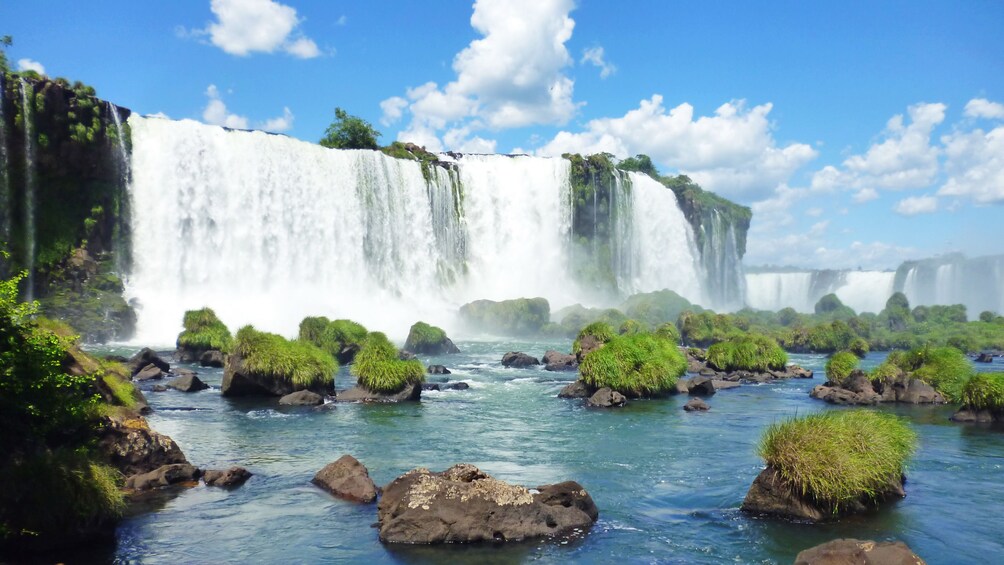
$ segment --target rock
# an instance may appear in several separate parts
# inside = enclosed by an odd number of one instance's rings
[[[932,403],[937,404],[941,404],[945,403],[945,398],[930,385],[916,378],[911,378],[902,394],[897,397],[898,402],[914,404],[927,404]]]
[[[126,364],[130,361],[127,358],[119,355],[105,355],[104,358],[105,360],[120,363]]]
[[[578,367],[578,361],[574,355],[565,354],[552,350],[548,350],[544,355],[542,361],[547,371],[575,371]]]
[[[124,420],[106,419],[104,428],[100,431],[98,449],[111,464],[126,476],[148,472],[169,464],[188,463],[187,459],[175,442],[169,437],[151,430],[142,418]]]
[[[865,541],[854,539],[836,539],[800,552],[796,557],[794,565],[925,565],[925,561],[918,556],[903,542],[883,542]]]
[[[221,368],[225,367],[225,356],[220,350],[208,350],[201,354],[198,360],[200,366],[206,367]]]
[[[588,353],[600,348],[605,344],[592,335],[584,335],[579,341],[580,349],[576,356],[577,362],[581,364],[582,361]]]
[[[143,348],[142,350],[131,357],[126,364],[130,371],[131,376],[134,376],[146,367],[151,364],[157,367],[164,372],[170,371],[170,365],[165,361],[155,352],[149,348]]]
[[[699,398],[692,398],[684,405],[683,409],[688,412],[697,411],[707,411],[711,408],[709,405]]]
[[[881,401],[881,397],[873,392],[869,394],[865,393],[860,394],[843,388],[818,385],[810,391],[810,396],[831,403],[841,405],[874,405]]]
[[[403,361],[414,360],[418,358],[413,352],[403,349],[398,351],[398,359]]]
[[[254,474],[241,467],[235,466],[225,470],[207,470],[203,472],[203,480],[207,486],[213,486],[225,488],[235,488],[244,484]]]
[[[199,469],[189,464],[171,464],[162,466],[152,471],[134,475],[128,478],[125,484],[125,488],[140,491],[144,491],[156,488],[160,488],[180,483],[188,483],[197,481],[201,474]]]
[[[138,381],[142,381],[157,380],[161,379],[165,376],[165,372],[160,368],[153,364],[149,364],[135,374],[133,378]]]
[[[401,392],[391,394],[374,392],[359,386],[358,385],[344,391],[338,393],[336,400],[339,402],[388,402],[419,401],[421,396],[422,388],[421,383],[415,383],[405,387]]]
[[[710,396],[715,394],[716,390],[712,379],[704,376],[697,376],[690,380],[688,387],[688,393],[691,395]]]
[[[991,353],[983,352],[976,357],[975,361],[981,363],[993,363],[993,356]]]
[[[183,392],[195,392],[211,388],[202,381],[196,376],[192,375],[186,375],[172,380],[166,384],[167,387]]]
[[[716,390],[723,390],[740,387],[742,383],[731,381],[713,379],[713,384]]]
[[[842,387],[855,393],[874,393],[872,382],[862,370],[854,369],[842,385]]]
[[[673,389],[671,391],[672,394],[689,394],[690,386],[690,380],[681,378],[676,381]]]
[[[588,529],[597,519],[598,511],[590,496],[578,483],[571,481],[529,489],[497,480],[472,465],[460,464],[438,474],[424,469],[415,469],[399,477],[385,487],[378,508],[379,537],[382,542],[415,544],[519,541],[544,536],[560,536]]]
[[[502,365],[507,368],[523,368],[538,365],[540,365],[540,361],[536,358],[521,352],[507,352],[502,359]]]
[[[333,379],[327,379],[321,383],[317,383],[309,387],[295,384],[290,380],[253,372],[246,367],[241,356],[234,354],[227,357],[221,389],[222,396],[275,396],[282,397],[300,390],[307,390],[323,396],[334,393]]]
[[[806,520],[815,522],[865,511],[883,500],[904,497],[903,478],[890,482],[882,492],[876,493],[875,498],[866,498],[842,504],[836,514],[818,504],[808,495],[804,495],[795,487],[783,479],[779,472],[769,465],[759,474],[750,488],[741,506],[741,510],[752,513],[780,516],[786,518]]]
[[[279,405],[284,406],[316,406],[324,404],[324,397],[309,390],[300,390],[284,396],[279,399]]]
[[[439,383],[422,383],[422,391],[440,391],[441,389]]]
[[[442,375],[445,374],[452,374],[449,369],[442,365],[430,365],[427,369],[427,373],[430,374]]]
[[[623,406],[626,402],[626,397],[620,393],[609,388],[605,387],[595,392],[587,401],[587,406],[604,408],[619,407]]]
[[[170,374],[176,377],[185,377],[190,376],[195,377],[198,373],[192,370],[183,368],[178,368],[176,367],[171,370]]]
[[[468,390],[471,386],[465,382],[456,382],[444,385],[443,386],[443,390]]]
[[[345,454],[336,461],[327,465],[316,474],[311,482],[338,497],[355,502],[370,503],[376,500],[377,494],[377,487],[369,476],[368,469],[352,456]]]
[[[169,389],[166,386],[162,385],[155,385],[149,390],[152,392],[165,392]]]
[[[961,423],[983,423],[983,424],[996,422],[1002,420],[997,414],[990,410],[986,409],[975,409],[968,405],[964,405],[950,417],[950,420]]]
[[[558,398],[587,398],[591,396],[592,392],[586,383],[581,380],[578,380],[564,387],[558,394]]]

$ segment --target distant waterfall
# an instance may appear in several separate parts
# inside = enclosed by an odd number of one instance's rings
[[[705,291],[708,303],[721,310],[736,310],[742,307],[746,291],[741,259],[734,225],[725,221],[718,210],[713,209],[701,227],[704,232],[703,244],[700,255],[701,259],[701,266],[704,271],[706,283]]]
[[[811,291],[813,275],[811,272],[785,272],[781,273],[746,273],[746,304],[753,309],[775,311],[790,307],[799,312],[808,313],[813,312],[815,301]]]
[[[22,114],[24,137],[24,232],[25,266],[27,273],[26,301],[31,301],[34,297],[34,274],[36,235],[35,202],[36,196],[36,173],[35,169],[36,153],[36,138],[34,130],[34,95],[32,86],[24,79],[19,79],[22,102]]]
[[[991,311],[1004,315],[1004,255],[979,257],[970,259],[960,255],[950,255],[942,257],[905,263],[896,272],[895,288],[905,294],[912,305],[925,304],[965,304],[970,319],[976,319],[982,311]]]

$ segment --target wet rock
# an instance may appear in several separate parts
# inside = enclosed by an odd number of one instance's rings
[[[706,411],[710,410],[710,406],[701,399],[699,398],[692,398],[684,405],[683,409],[688,412],[697,411]]]
[[[689,394],[690,380],[681,378],[677,380],[671,392],[673,394]]]
[[[207,470],[203,472],[203,480],[207,486],[212,486],[226,488],[235,488],[244,484],[253,474],[242,467],[235,466],[225,470]]]
[[[587,401],[587,405],[592,407],[605,408],[620,407],[626,404],[626,397],[620,393],[609,388],[605,387],[595,392]]]
[[[130,370],[130,374],[134,376],[146,367],[151,364],[157,367],[164,372],[170,371],[170,367],[169,363],[165,361],[155,352],[149,348],[143,348],[142,350],[131,357],[126,364]]]
[[[796,557],[793,565],[924,565],[925,561],[918,556],[903,542],[877,542],[868,540],[846,539],[836,539],[800,552]]]
[[[443,385],[443,390],[467,390],[471,387],[468,383],[464,382],[454,382],[456,383],[451,383]]]
[[[133,378],[137,381],[146,381],[162,379],[166,373],[160,368],[153,364],[149,364],[135,374]]]
[[[831,403],[845,405],[874,405],[880,403],[939,404],[945,403],[944,397],[928,384],[918,379],[912,378],[902,372],[893,377],[888,377],[879,382],[870,380],[863,371],[855,370],[841,384],[829,381],[823,385],[818,385],[810,392],[810,396]]]
[[[328,379],[323,382],[313,384],[309,388],[294,384],[292,380],[267,374],[257,373],[246,366],[242,356],[234,354],[227,357],[221,389],[222,396],[275,396],[282,397],[300,390],[307,390],[323,396],[332,394],[334,390],[333,385],[333,379]]]
[[[200,366],[206,367],[221,368],[225,367],[225,356],[220,350],[209,350],[202,353],[199,357],[198,361]]]
[[[979,363],[993,363],[993,356],[991,353],[983,352],[976,357],[975,361]]]
[[[690,380],[688,384],[688,392],[690,395],[705,396],[710,396],[715,394],[716,390],[712,379],[704,376],[697,376]]]
[[[162,385],[155,385],[149,390],[152,392],[165,392],[169,389],[166,386]]]
[[[123,420],[106,419],[103,428],[100,433],[98,446],[99,450],[111,464],[126,476],[148,472],[169,464],[188,463],[187,459],[178,446],[170,437],[151,430],[142,418]]]
[[[179,377],[168,382],[166,386],[173,389],[183,392],[195,392],[208,389],[210,387],[193,374]]]
[[[578,367],[578,361],[574,355],[565,354],[552,350],[547,350],[544,355],[542,361],[547,371],[575,371]]]
[[[909,380],[906,390],[902,394],[898,396],[897,401],[912,404],[928,404],[932,403],[941,404],[945,403],[945,398],[930,385],[918,379],[913,378]]]
[[[414,360],[418,358],[413,352],[406,350],[402,349],[398,351],[398,359],[403,361]]]
[[[418,401],[420,398],[423,386],[419,383],[406,386],[402,391],[395,393],[381,393],[368,390],[358,385],[344,391],[338,393],[336,400],[340,402],[368,402],[366,403],[387,402]]]
[[[497,480],[472,465],[460,464],[438,474],[424,469],[415,469],[399,477],[385,487],[378,508],[379,539],[385,543],[452,543],[517,541],[544,536],[560,536],[588,529],[597,519],[598,511],[590,496],[578,483],[571,481],[529,489]]]
[[[769,465],[759,474],[750,488],[741,506],[741,510],[755,514],[763,514],[816,522],[866,511],[884,500],[904,497],[903,478],[892,480],[873,498],[868,497],[842,504],[837,512],[833,512],[819,504],[809,495],[803,494],[789,482],[785,480],[777,470]]]
[[[176,367],[171,370],[170,374],[176,377],[197,376],[198,373],[192,370],[184,368],[178,368]]]
[[[987,409],[976,409],[970,406],[963,406],[951,416],[950,420],[961,423],[976,423],[987,424],[1002,421],[1004,421],[1004,415],[999,414]]]
[[[507,368],[523,368],[532,366],[541,365],[540,361],[536,358],[521,352],[507,352],[502,359],[502,365]]]
[[[284,396],[279,399],[279,405],[286,406],[316,406],[324,404],[324,397],[318,394],[308,390],[300,390]]]
[[[422,391],[440,391],[441,388],[439,383],[422,383]]]
[[[713,385],[717,391],[740,387],[742,383],[731,381],[713,379]]]
[[[144,491],[182,483],[196,482],[202,473],[197,467],[187,464],[171,464],[162,466],[152,471],[134,475],[128,478],[125,484],[125,488],[139,491]]]
[[[591,396],[592,392],[586,383],[580,380],[578,380],[564,387],[558,394],[558,398],[587,398]]]
[[[327,465],[314,476],[312,483],[340,498],[357,502],[370,503],[376,500],[377,489],[364,466],[352,456],[346,454],[334,462]]]
[[[451,374],[451,371],[443,365],[430,365],[427,369],[427,374],[434,374],[438,375]]]

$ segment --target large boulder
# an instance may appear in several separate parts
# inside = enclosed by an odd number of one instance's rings
[[[925,565],[925,561],[917,555],[904,542],[877,542],[868,540],[846,539],[837,539],[802,551],[796,557],[793,565]]]
[[[385,543],[405,543],[414,544],[516,541],[545,536],[560,536],[587,529],[597,520],[598,511],[590,496],[578,483],[571,481],[529,489],[497,480],[468,464],[459,464],[438,474],[425,469],[415,469],[397,478],[385,487],[378,508],[379,539]]]
[[[225,365],[225,356],[220,350],[208,350],[201,353],[198,358],[199,365],[204,367],[223,368]]]
[[[596,391],[587,401],[587,405],[591,407],[604,408],[620,407],[625,405],[627,401],[626,397],[618,392],[606,387]]]
[[[541,364],[538,359],[522,352],[507,352],[503,357],[501,362],[504,367],[509,368],[524,368],[539,365]]]
[[[330,378],[307,387],[293,383],[291,379],[280,378],[271,375],[258,373],[247,367],[242,356],[235,354],[227,356],[221,390],[222,396],[276,396],[281,397],[300,390],[307,390],[323,396],[333,393],[333,382]]]
[[[169,437],[151,430],[141,417],[126,420],[106,419],[104,427],[100,433],[98,447],[108,461],[126,476],[148,472],[170,464],[188,464],[187,459],[176,443]]]
[[[308,390],[301,390],[284,396],[279,399],[280,406],[316,406],[324,404],[324,397]]]
[[[419,401],[421,396],[422,388],[422,383],[413,383],[407,385],[401,391],[394,393],[383,393],[370,390],[358,385],[346,390],[339,392],[336,397],[337,402],[354,402],[377,403],[412,401]]]
[[[315,475],[311,482],[338,497],[355,502],[370,503],[375,501],[378,493],[377,487],[369,476],[367,468],[352,456],[347,453],[334,462],[328,464]]]
[[[171,464],[162,466],[150,472],[133,475],[126,480],[125,488],[140,491],[144,491],[179,484],[187,484],[187,486],[196,486],[191,483],[195,483],[201,475],[201,470],[187,463],[185,464]]]
[[[573,355],[565,354],[552,350],[547,350],[543,356],[542,361],[547,371],[575,371],[578,367],[578,359]]]
[[[143,382],[146,381],[162,379],[166,374],[161,368],[151,363],[147,365],[135,374],[133,378],[137,381]]]
[[[404,349],[412,352],[430,355],[457,354],[461,352],[441,328],[427,324],[423,322],[416,322],[410,329],[409,334],[404,345]]]
[[[741,510],[755,514],[764,514],[814,522],[838,518],[842,516],[866,511],[884,500],[905,497],[902,477],[889,482],[873,497],[864,497],[842,505],[834,511],[818,503],[811,497],[802,493],[789,482],[774,468],[768,465],[757,477],[751,486],[741,506]]]
[[[700,375],[690,380],[688,386],[688,392],[690,395],[703,396],[710,396],[715,394],[716,390],[715,384],[713,379]]]
[[[206,485],[225,488],[235,488],[245,483],[254,474],[241,467],[236,466],[223,470],[205,470],[203,473],[203,479]]]
[[[130,375],[134,376],[146,367],[151,364],[157,367],[164,372],[170,371],[170,367],[169,363],[163,360],[156,352],[149,348],[144,348],[131,357],[126,363],[130,371]]]
[[[210,387],[193,374],[186,374],[170,381],[165,385],[168,387],[183,392],[196,392],[207,389]]]

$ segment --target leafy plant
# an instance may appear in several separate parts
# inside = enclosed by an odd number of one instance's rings
[[[826,361],[825,370],[828,379],[833,382],[839,383],[845,380],[858,365],[860,359],[851,352],[843,351],[834,354]]]
[[[327,128],[324,136],[319,142],[323,147],[342,149],[370,149],[375,150],[380,149],[376,139],[382,135],[367,121],[356,116],[350,115],[340,107],[335,107],[335,119]]]

